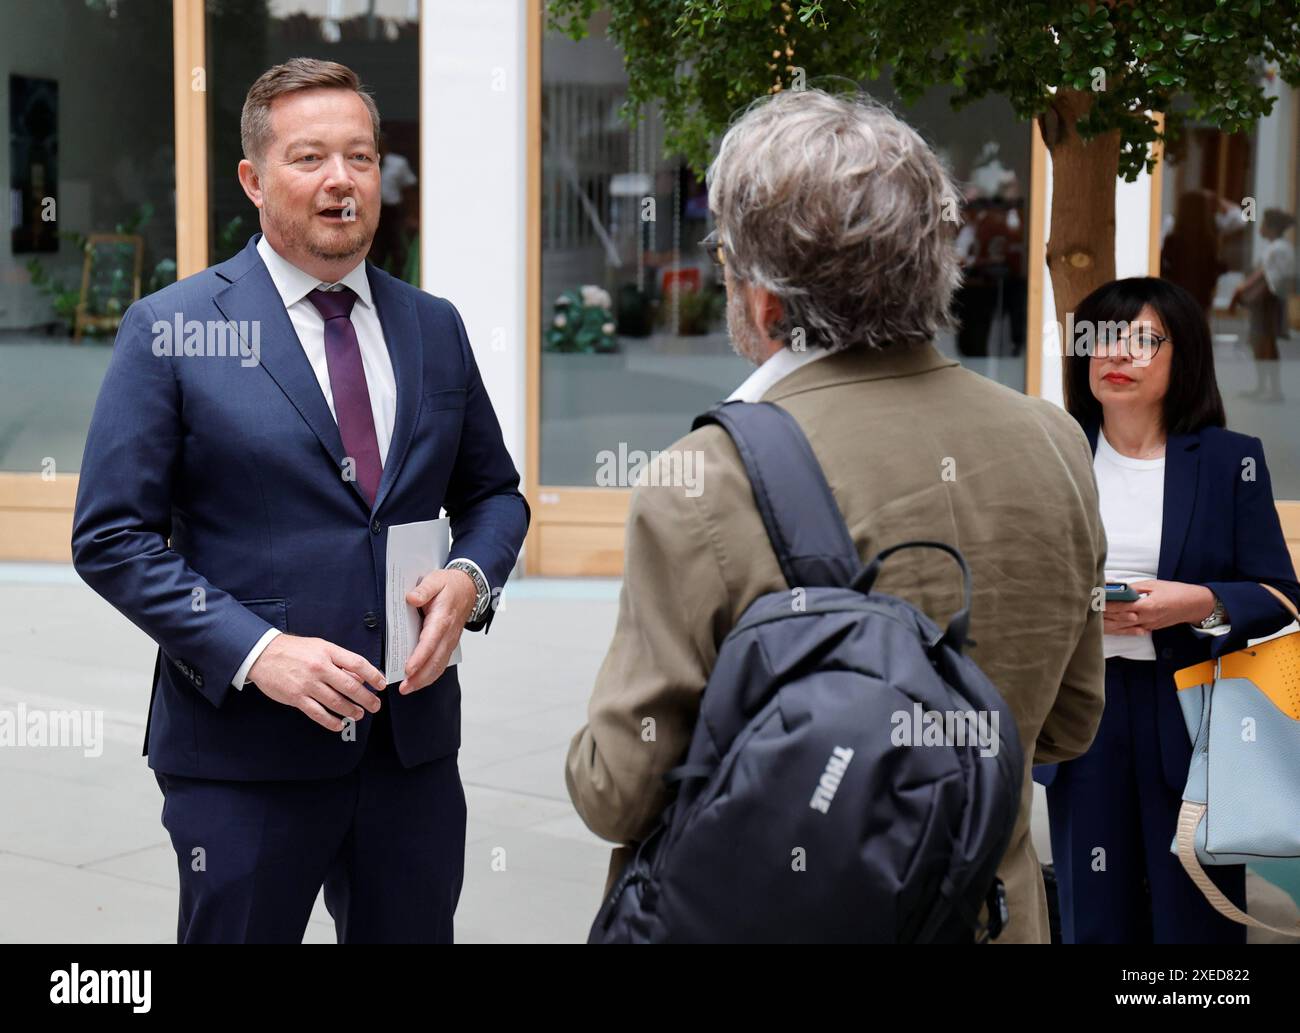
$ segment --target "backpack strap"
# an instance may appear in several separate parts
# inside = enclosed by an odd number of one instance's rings
[[[691,429],[714,423],[728,432],[744,463],[758,509],[785,579],[790,587],[847,587],[863,567],[817,458],[795,419],[785,410],[769,402],[750,403],[725,402],[696,418]]]

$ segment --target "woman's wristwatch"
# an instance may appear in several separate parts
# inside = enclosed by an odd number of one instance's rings
[[[475,606],[466,624],[480,620],[486,612],[490,598],[490,589],[484,576],[476,564],[464,559],[455,559],[446,564],[445,569],[455,569],[460,570],[467,574],[473,582],[476,590],[476,599]]]
[[[1210,615],[1203,619],[1198,623],[1198,627],[1203,630],[1209,630],[1219,626],[1226,622],[1226,612],[1223,603],[1216,594],[1214,597],[1214,608]]]

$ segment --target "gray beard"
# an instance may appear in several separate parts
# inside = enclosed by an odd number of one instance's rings
[[[759,357],[764,350],[762,339],[748,314],[744,288],[738,288],[727,293],[726,317],[730,344],[734,352],[740,357],[759,366]]]

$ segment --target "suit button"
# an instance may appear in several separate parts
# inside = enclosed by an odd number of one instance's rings
[[[1161,650],[1161,658],[1165,660],[1170,660],[1173,656],[1173,649],[1166,647]]]
[[[363,622],[367,628],[373,629],[377,627],[379,622],[378,619],[377,614],[372,611],[365,614],[363,618]]]
[[[372,522],[371,529],[373,534],[377,535],[381,533],[382,527],[381,522],[377,518]]]

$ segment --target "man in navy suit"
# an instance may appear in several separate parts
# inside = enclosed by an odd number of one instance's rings
[[[240,183],[260,214],[261,232],[234,258],[134,303],[124,316],[94,412],[82,465],[72,544],[78,574],[160,645],[144,748],[164,796],[163,821],[179,858],[181,942],[300,942],[321,885],[341,942],[449,942],[464,870],[465,801],[457,767],[460,689],[451,656],[463,628],[486,631],[527,529],[530,514],[456,308],[365,263],[381,210],[377,109],[351,70],[333,62],[296,59],[270,69],[250,89],[241,118]],[[447,566],[430,571],[406,600],[422,612],[422,632],[395,692],[384,678],[386,544],[389,526],[435,519],[445,506],[454,536]]]

